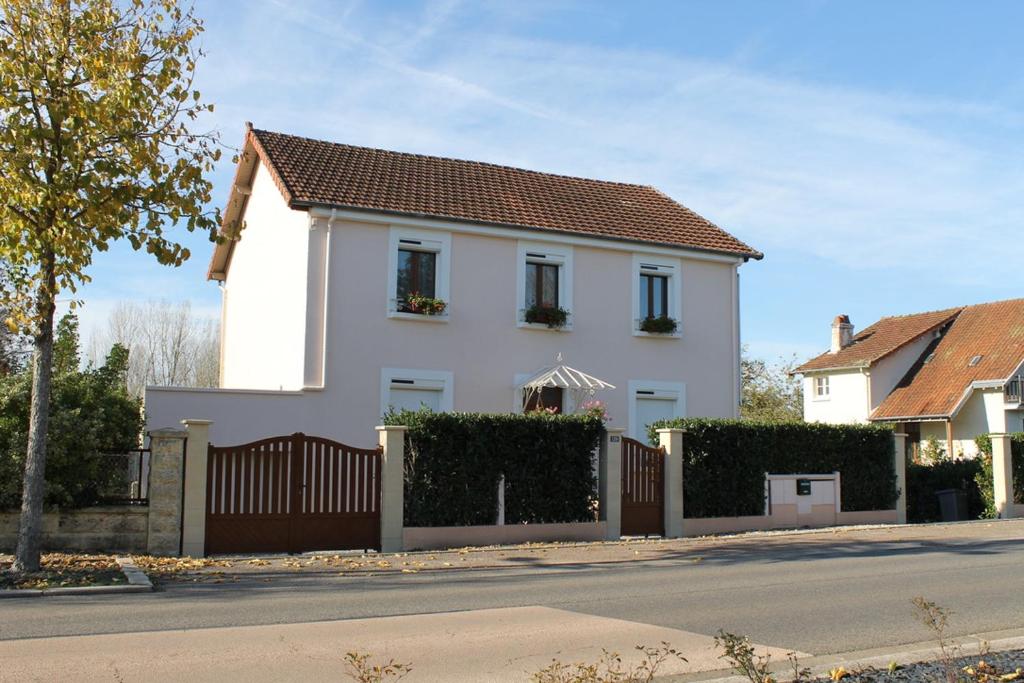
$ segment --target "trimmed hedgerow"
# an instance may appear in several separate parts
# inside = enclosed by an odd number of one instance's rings
[[[841,472],[842,510],[849,511],[892,509],[898,497],[894,464],[892,430],[878,426],[767,422],[693,418],[678,418],[655,423],[649,427],[649,439],[655,444],[657,428],[684,428],[684,516],[690,518],[765,515],[765,474]]]
[[[962,489],[967,495],[967,514],[970,519],[980,518],[985,512],[986,506],[983,494],[979,486],[979,475],[984,469],[983,458],[976,459],[941,460],[932,464],[921,464],[911,463],[907,465],[907,518],[909,522],[916,523],[934,522],[942,519],[939,501],[935,492],[946,489]],[[990,473],[989,478],[989,491],[992,487]]]
[[[505,520],[506,524],[592,521],[598,488],[592,465],[593,453],[598,446],[604,425],[599,418],[579,415],[442,413],[401,411],[385,415],[385,424],[407,425],[405,464],[405,526],[454,526],[495,524],[500,478],[505,475]]]
[[[975,442],[981,454],[980,458],[982,462],[981,469],[976,476],[975,480],[985,504],[985,516],[991,518],[996,516],[994,500],[994,485],[991,456],[992,452],[990,435],[984,434],[975,438]],[[1024,503],[1024,432],[1010,433],[1015,503],[1019,504]]]

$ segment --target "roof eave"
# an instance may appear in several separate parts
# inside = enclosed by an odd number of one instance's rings
[[[327,202],[321,202],[305,200],[296,200],[289,203],[290,208],[299,210],[322,209],[338,209],[369,214],[380,214],[430,220],[439,220],[470,225],[478,225],[516,230],[526,230],[570,236],[613,241],[628,244],[650,245],[679,250],[685,250],[749,260],[763,260],[764,254],[755,250],[748,252],[722,250],[650,240],[643,240],[593,233],[585,233],[535,226],[479,220],[418,212],[412,212]]]

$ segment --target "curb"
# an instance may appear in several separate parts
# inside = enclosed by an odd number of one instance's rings
[[[844,653],[820,655],[800,660],[800,665],[809,667],[811,678],[828,678],[831,669],[841,666],[850,671],[869,668],[886,669],[891,662],[903,667],[938,660],[943,653],[933,640],[920,643],[911,643],[893,648],[882,648]],[[983,650],[994,653],[1024,648],[1024,635],[1006,636],[1005,631],[992,634],[1005,636],[990,639],[981,634],[950,638],[948,645],[959,649],[958,656],[979,656]],[[667,681],[685,681],[695,683],[750,683],[747,678],[720,670],[666,677]],[[773,673],[790,669],[788,662],[775,661],[770,668]]]
[[[152,583],[147,575],[138,568],[130,557],[117,557],[115,560],[128,581],[128,585],[110,585],[67,587],[60,587],[44,589],[17,589],[0,591],[0,599],[36,598],[45,597],[118,594],[151,592],[153,588]]]

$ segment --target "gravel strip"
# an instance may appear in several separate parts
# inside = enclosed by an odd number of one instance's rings
[[[950,667],[957,681],[1024,681],[1024,649],[1015,649],[981,655],[965,656],[954,659]],[[841,680],[848,683],[944,682],[948,680],[946,665],[940,659],[901,666],[893,672],[883,669],[870,668],[852,671]],[[826,675],[811,679],[817,682],[830,682],[834,679]],[[1016,678],[1009,677],[1016,673]]]

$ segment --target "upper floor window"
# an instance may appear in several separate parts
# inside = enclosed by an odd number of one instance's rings
[[[542,262],[528,261],[526,265],[526,281],[525,302],[527,308],[538,306],[555,308],[559,306],[559,279],[560,265]]]
[[[517,326],[566,331],[572,329],[572,247],[548,244],[519,242],[517,272]]]
[[[682,287],[681,276],[681,263],[679,259],[643,254],[635,254],[633,260],[633,333],[638,336],[653,336],[675,338],[680,336]]]
[[[423,251],[406,248],[400,248],[398,254],[397,291],[397,299],[400,310],[407,310],[409,296],[418,294],[425,297],[436,298],[436,273],[437,253],[432,251]]]
[[[449,233],[392,227],[390,237],[388,276],[388,316],[392,317],[443,322],[447,320],[449,308],[449,267],[451,238]]]
[[[641,271],[640,278],[640,312],[643,318],[661,318],[668,317],[668,293],[669,279],[668,275],[654,274]]]
[[[814,394],[816,398],[827,398],[829,395],[829,376],[820,376],[814,378]]]

